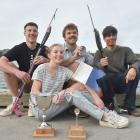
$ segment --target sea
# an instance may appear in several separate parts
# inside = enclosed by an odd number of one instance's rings
[[[0,93],[5,92],[9,91],[8,90],[6,85],[5,82],[2,72],[0,70]],[[137,91],[140,95],[140,81],[137,88]]]
[[[6,86],[4,78],[2,72],[0,70],[0,92],[3,92],[8,91],[7,86]]]

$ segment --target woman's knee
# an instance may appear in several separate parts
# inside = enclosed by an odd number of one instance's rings
[[[84,84],[78,82],[76,83],[75,83],[70,87],[71,91],[78,90],[84,90],[85,88]]]

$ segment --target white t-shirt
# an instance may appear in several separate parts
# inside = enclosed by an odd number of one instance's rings
[[[71,77],[73,73],[72,71],[67,68],[62,66],[58,66],[57,72],[56,72],[55,76],[52,76],[48,71],[48,64],[46,63],[39,65],[34,72],[32,78],[32,80],[38,80],[42,82],[41,94],[42,93],[47,95],[45,96],[49,95],[48,96],[55,94],[59,92],[63,89],[64,82],[69,80]]]

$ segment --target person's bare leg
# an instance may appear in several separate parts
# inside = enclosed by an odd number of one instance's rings
[[[69,91],[72,92],[76,90],[82,90],[86,89],[84,85],[84,84],[77,82],[75,83],[74,83],[67,89],[68,93]]]
[[[103,93],[101,89],[98,91],[96,91],[97,95],[101,98],[103,97]]]
[[[4,78],[7,86],[9,90],[10,95],[14,97],[16,97],[18,92],[18,81],[17,77],[11,74],[7,73],[4,72]],[[17,68],[17,66],[13,63],[9,63],[12,67]]]
[[[13,96],[17,96],[18,90],[18,79],[13,75],[6,73],[4,73],[4,78],[6,83],[9,90],[10,95]]]
[[[4,72],[4,78],[7,85],[7,87],[9,90],[9,92],[12,97],[12,104],[11,104],[5,109],[0,112],[0,116],[7,116],[12,114],[12,110],[13,104],[14,103],[18,93],[18,80],[14,75],[7,73]],[[21,112],[19,110],[19,104],[17,104],[16,107],[15,111],[14,109],[15,114],[21,114]],[[14,67],[17,67],[13,64],[10,64]]]

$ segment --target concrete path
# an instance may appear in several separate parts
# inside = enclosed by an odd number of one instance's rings
[[[32,136],[33,132],[37,127],[40,123],[33,117],[27,117],[27,113],[26,111],[25,115],[19,118],[18,118],[14,115],[7,117],[0,117],[0,140],[46,140],[44,139],[51,140],[67,140],[67,135],[68,129],[71,124],[74,124],[75,119],[74,116],[71,115],[66,113],[64,115],[64,113],[55,118],[51,121],[48,123],[51,123],[54,127],[56,130],[56,137],[54,138],[33,138]],[[87,134],[87,140],[139,140],[140,138],[140,118],[132,117],[133,116],[124,115],[126,116],[130,119],[130,123],[128,127],[123,129],[115,129],[103,127],[99,126],[98,121],[90,117],[86,118],[81,118],[79,119],[79,123],[83,124],[85,126]]]

